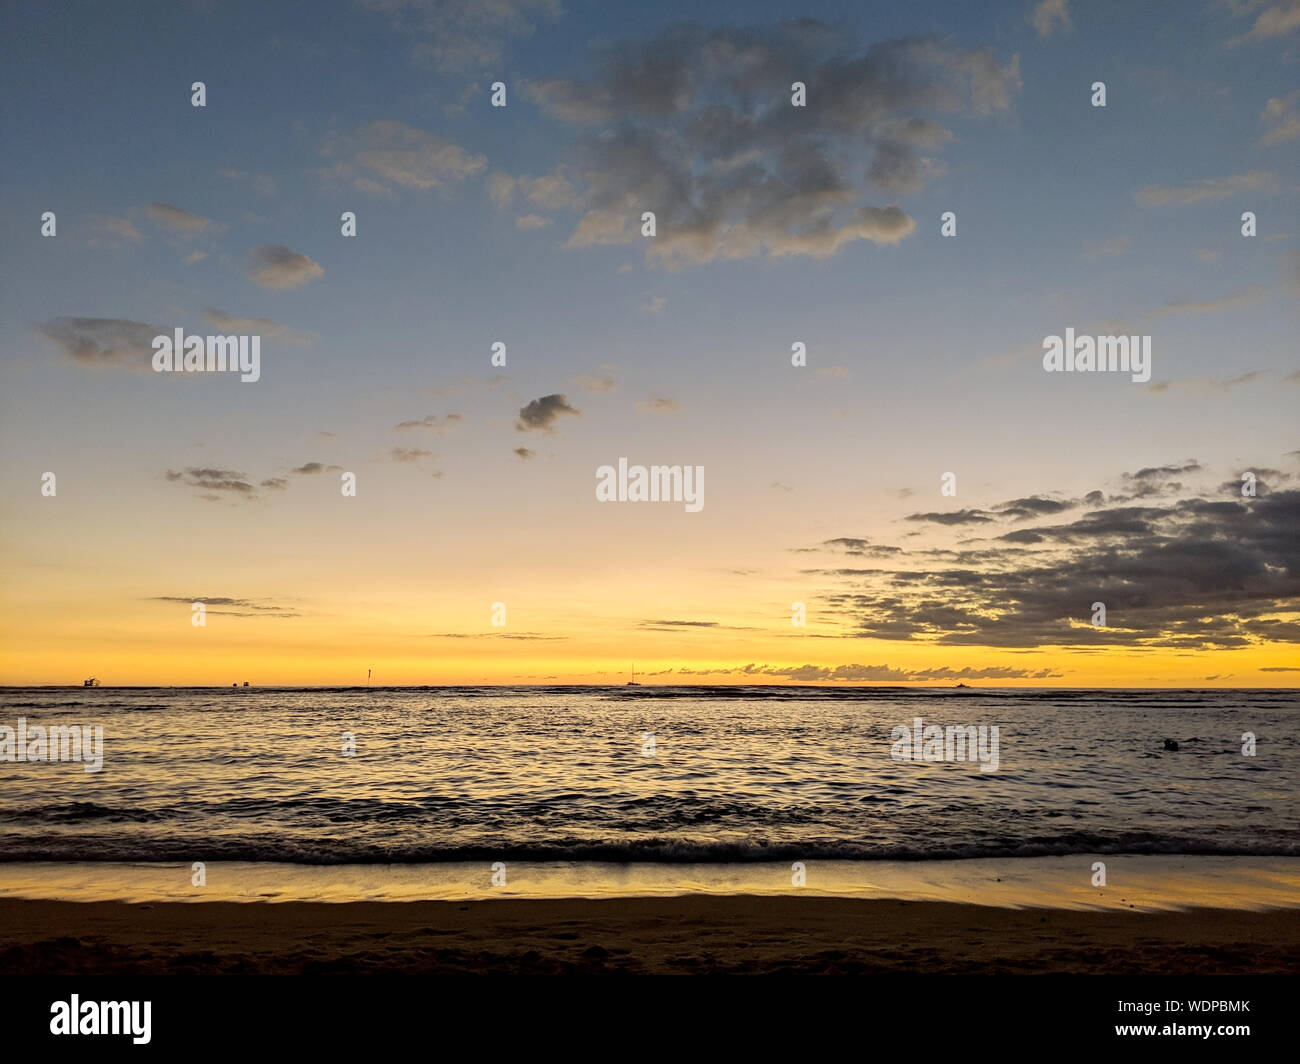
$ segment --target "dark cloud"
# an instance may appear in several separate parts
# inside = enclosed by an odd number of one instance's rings
[[[565,394],[552,394],[532,400],[520,410],[516,422],[516,429],[521,432],[536,430],[550,432],[559,416],[564,415],[581,416],[581,411],[570,405]]]
[[[336,465],[327,465],[316,461],[312,461],[291,470],[290,472],[297,475],[314,475],[326,472],[342,471],[343,467]]]
[[[948,526],[968,524],[990,523],[994,517],[986,511],[962,509],[955,511],[919,513],[906,516],[906,521],[935,523]]]
[[[207,467],[190,467],[180,471],[166,470],[165,477],[170,482],[178,482],[204,491],[207,497],[217,498],[221,494],[252,499],[257,497],[257,491],[247,474],[241,472]]]
[[[975,669],[968,666],[958,669],[944,667],[916,670],[897,668],[883,664],[877,665],[849,664],[834,666],[806,664],[798,666],[761,665],[752,663],[747,665],[726,668],[678,669],[682,675],[746,675],[765,679],[775,677],[797,682],[867,682],[890,681],[898,683],[961,679],[1035,679],[1058,678],[1062,675],[1045,668],[1035,670],[998,666]]]
[[[825,604],[843,619],[845,635],[947,644],[1028,648],[1044,646],[1221,648],[1300,640],[1300,535],[1300,492],[1275,490],[1243,499],[1186,496],[1151,506],[1107,505],[1065,523],[1041,524],[1009,532],[961,551],[903,551],[887,567],[814,571],[842,586],[824,595]],[[1142,469],[1122,479],[1134,485],[1168,485],[1167,477],[1203,469],[1197,462]],[[1093,601],[1106,603],[1108,627],[1093,627],[1090,622]],[[1015,499],[1002,514],[1031,509]]]
[[[206,614],[245,617],[295,618],[301,615],[289,607],[269,604],[255,600],[222,596],[153,596],[151,601],[182,603],[188,606],[196,602],[203,603]],[[212,609],[215,607],[231,607],[228,609]]]
[[[999,516],[1010,517],[1017,520],[1024,520],[1062,512],[1078,505],[1077,501],[1061,501],[1039,496],[1026,497],[997,504],[993,508]]]
[[[523,446],[513,449],[513,453],[522,460],[527,460],[536,457],[536,452]]]
[[[914,220],[897,206],[862,203],[873,187],[888,197],[916,192],[939,167],[928,155],[953,135],[918,112],[985,114],[1008,110],[1020,84],[1018,56],[1000,63],[988,49],[966,49],[938,37],[911,37],[860,47],[849,28],[798,18],[770,28],[674,26],[656,38],[624,41],[605,49],[597,76],[591,81],[549,80],[527,83],[525,93],[544,112],[581,128],[572,172],[584,174],[578,219],[569,247],[639,242],[642,210],[656,211],[657,234],[647,245],[647,257],[671,268],[721,259],[794,255],[825,257],[858,240],[893,245],[914,231]],[[791,106],[791,85],[797,80],[807,85],[807,107]]]
[[[499,639],[533,641],[562,641],[568,638],[564,636],[545,635],[532,633],[515,633],[503,631],[487,631],[489,632],[465,633],[435,633],[426,635],[425,638],[444,639]]]
[[[431,413],[420,419],[404,421],[395,426],[394,431],[404,431],[416,429],[426,429],[434,432],[439,435],[444,435],[459,426],[464,420],[464,415],[453,413],[441,418]]]
[[[170,330],[132,320],[103,318],[61,317],[33,326],[37,333],[54,342],[65,356],[84,366],[124,368],[135,370],[150,370],[153,353],[152,340],[160,334],[170,335]]]
[[[871,544],[868,540],[854,537],[839,537],[823,541],[821,548],[809,548],[809,550],[826,550],[843,553],[850,556],[867,557],[886,557],[892,554],[900,553],[902,549],[896,546]]]
[[[410,463],[434,456],[431,451],[420,449],[392,448],[389,453],[392,460],[399,463]]]

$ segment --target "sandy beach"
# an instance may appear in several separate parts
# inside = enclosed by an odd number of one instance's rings
[[[94,903],[0,899],[0,974],[655,973],[902,973],[1269,974],[1300,970],[1300,908],[1258,912],[1204,908],[1180,912],[1107,912],[998,908],[965,904],[807,897],[689,896],[664,898],[318,903]]]

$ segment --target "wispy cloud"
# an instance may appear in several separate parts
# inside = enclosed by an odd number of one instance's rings
[[[440,436],[445,435],[460,426],[465,420],[464,415],[457,413],[452,413],[442,417],[432,414],[427,415],[419,419],[403,421],[394,427],[394,431],[425,430],[430,431]]]
[[[219,226],[212,220],[168,204],[153,202],[142,208],[145,215],[156,225],[175,234],[188,237],[211,231]]]
[[[638,401],[635,405],[638,410],[642,412],[660,416],[669,416],[674,415],[680,411],[680,403],[676,400],[660,397],[654,397],[644,401]]]
[[[1041,0],[1032,10],[1029,16],[1029,20],[1041,38],[1049,38],[1056,30],[1069,31],[1072,26],[1067,0]]]
[[[377,120],[364,125],[350,135],[330,134],[321,150],[329,163],[325,172],[327,176],[348,182],[362,192],[390,194],[394,187],[419,191],[449,188],[483,172],[488,164],[485,156],[467,151],[445,137],[393,120]]]
[[[538,25],[558,19],[564,11],[559,0],[356,0],[360,7],[389,15],[395,28],[412,41],[412,55],[418,61],[429,62],[440,72],[448,74],[490,73],[501,63],[506,42],[514,38],[525,38],[534,33]]]
[[[1183,206],[1222,199],[1252,191],[1268,191],[1276,187],[1276,175],[1266,171],[1250,171],[1245,173],[1218,178],[1204,179],[1182,186],[1152,185],[1141,188],[1134,194],[1136,202],[1143,207]]]
[[[1261,146],[1270,146],[1300,136],[1300,114],[1297,110],[1297,101],[1300,101],[1300,90],[1296,90],[1285,97],[1273,98],[1269,99],[1261,115],[1261,121],[1267,127],[1261,142]]]

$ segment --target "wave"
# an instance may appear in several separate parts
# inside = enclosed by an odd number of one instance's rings
[[[0,863],[29,861],[187,863],[195,860],[237,862],[276,862],[310,865],[355,864],[406,864],[511,861],[565,862],[740,863],[801,860],[910,861],[1086,855],[1091,856],[1140,855],[1286,857],[1300,856],[1300,842],[1293,840],[1254,840],[1226,842],[1212,838],[1100,833],[1074,835],[1068,838],[992,842],[902,843],[836,842],[696,841],[673,838],[508,843],[501,845],[404,845],[312,839],[241,840],[237,839],[31,839],[0,836]]]

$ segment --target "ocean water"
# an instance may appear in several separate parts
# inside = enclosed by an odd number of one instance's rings
[[[293,866],[489,862],[772,863],[798,861],[898,861],[1095,854],[1300,857],[1300,693],[1293,691],[1119,691],[645,686],[637,688],[11,688],[0,690],[0,726],[99,725],[104,729],[102,769],[88,773],[80,763],[0,761],[0,862],[274,862]],[[891,730],[921,717],[925,724],[998,727],[998,771],[982,773],[977,762],[905,762],[891,758]],[[1241,753],[1246,731],[1258,738],[1254,757]],[[345,731],[355,736],[355,756],[342,754]]]

